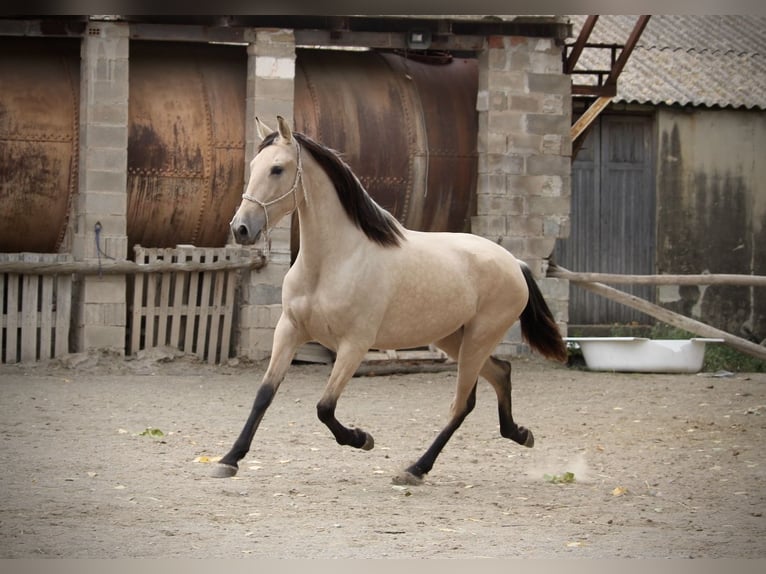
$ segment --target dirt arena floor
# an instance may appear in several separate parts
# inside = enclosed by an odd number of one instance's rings
[[[376,448],[366,452],[338,446],[314,413],[330,366],[294,364],[256,435],[253,448],[234,479],[210,478],[213,462],[227,451],[244,423],[265,365],[238,362],[214,368],[184,357],[152,356],[136,360],[76,355],[43,366],[0,366],[0,489],[0,558],[478,558],[766,558],[766,374],[736,374],[732,376],[597,373],[557,366],[532,357],[514,361],[514,416],[535,432],[536,446],[528,450],[499,437],[495,396],[489,384],[480,382],[477,407],[448,445],[422,486],[398,486],[391,479],[424,451],[444,423],[454,387],[454,371],[354,378],[339,404],[338,419],[371,432]]]

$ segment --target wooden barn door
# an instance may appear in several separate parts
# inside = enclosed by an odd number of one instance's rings
[[[655,272],[656,226],[652,139],[652,118],[642,116],[607,116],[598,119],[589,133],[572,166],[572,208],[570,237],[557,243],[554,260],[571,271],[628,274],[651,274]],[[591,293],[573,285],[570,288],[569,325],[598,325],[636,322],[640,324],[652,323],[651,318],[639,312]],[[655,286],[616,286],[615,287],[651,301],[655,300]]]

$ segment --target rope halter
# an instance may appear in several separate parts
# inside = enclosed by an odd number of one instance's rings
[[[296,191],[302,180],[302,169],[301,148],[300,144],[296,141],[296,148],[297,166],[294,183],[288,191],[275,199],[264,202],[247,193],[243,193],[242,198],[258,205],[263,208],[265,217],[264,237],[266,241],[267,246],[270,247],[270,239],[269,235],[270,229],[268,212],[267,207],[279,202],[288,196],[292,194],[294,202],[294,206],[290,213],[294,212],[298,208]]]

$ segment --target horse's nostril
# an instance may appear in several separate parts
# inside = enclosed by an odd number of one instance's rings
[[[236,232],[235,232],[238,237],[243,238],[248,236],[248,228],[244,225],[240,225],[240,226],[236,228]]]

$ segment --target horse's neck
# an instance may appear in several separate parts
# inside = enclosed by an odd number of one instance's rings
[[[304,201],[299,204],[298,213],[300,229],[300,253],[304,264],[317,268],[329,262],[347,258],[352,251],[359,248],[360,244],[367,240],[363,233],[351,222],[339,200],[332,182],[319,165],[312,161],[304,162],[304,174],[302,184],[305,190]]]

